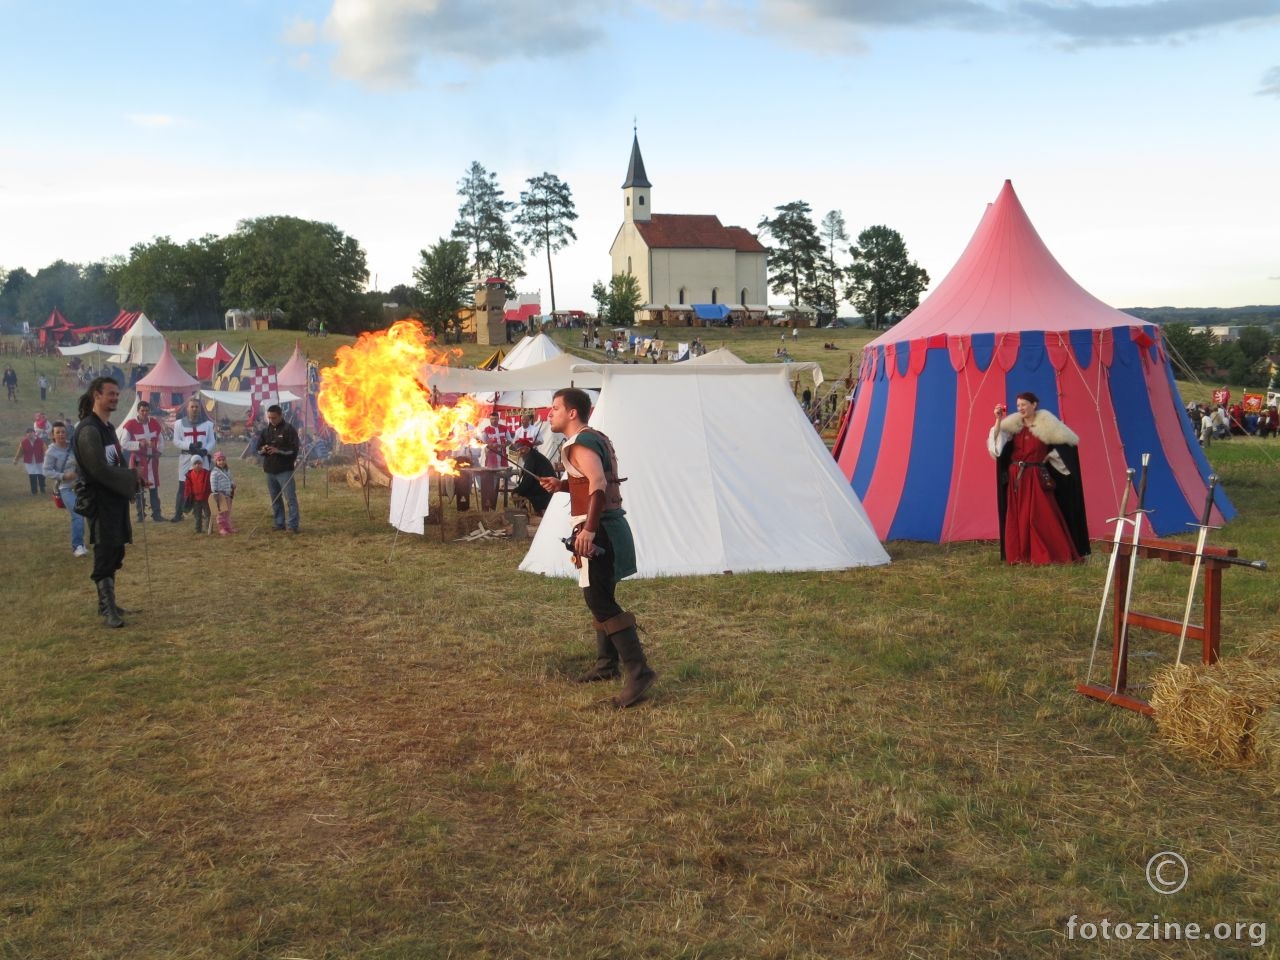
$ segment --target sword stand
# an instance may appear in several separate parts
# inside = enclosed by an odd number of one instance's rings
[[[1124,612],[1124,588],[1127,583],[1133,545],[1129,541],[1118,544],[1116,573],[1113,583],[1113,631],[1111,687],[1087,683],[1078,683],[1076,689],[1081,695],[1150,716],[1154,711],[1148,702],[1130,693],[1127,687],[1128,645],[1126,633],[1132,625],[1179,638],[1182,630],[1182,622],[1129,609],[1127,617]],[[1219,657],[1221,622],[1221,571],[1232,565],[1231,558],[1237,558],[1237,549],[1205,545],[1201,567],[1203,582],[1202,595],[1203,615],[1202,624],[1188,624],[1186,637],[1202,640],[1202,659],[1205,664],[1216,663]],[[1141,558],[1195,565],[1196,545],[1144,538],[1138,541],[1137,554]],[[1114,546],[1110,541],[1095,541],[1110,550]]]

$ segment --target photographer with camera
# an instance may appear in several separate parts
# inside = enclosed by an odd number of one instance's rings
[[[123,565],[126,544],[131,543],[130,504],[142,485],[140,476],[126,464],[125,455],[109,417],[117,408],[120,392],[118,383],[111,377],[98,377],[91,382],[89,392],[81,400],[81,409],[91,403],[91,407],[77,425],[74,434],[74,458],[83,479],[85,503],[76,504],[84,510],[86,503],[92,503],[92,512],[87,515],[94,552],[94,564],[91,577],[97,588],[99,613],[108,627],[119,628],[125,626],[115,596],[115,574]]]
[[[624,611],[615,599],[615,583],[636,573],[634,542],[622,505],[616,453],[608,436],[587,426],[590,413],[590,398],[583,390],[565,387],[555,392],[547,421],[551,429],[567,438],[560,451],[568,479],[549,477],[538,481],[548,493],[568,491],[574,533],[564,543],[574,554],[574,564],[579,567],[584,599],[593,617],[597,657],[593,667],[577,679],[581,682],[610,680],[624,674],[624,685],[614,703],[623,709],[639,703],[657,675],[648,665],[637,631],[635,614]]]
[[[267,408],[267,422],[259,434],[257,448],[262,457],[273,514],[273,529],[280,532],[286,529],[286,504],[287,508],[287,530],[296,535],[299,531],[299,509],[294,474],[296,460],[300,447],[300,440],[297,430],[284,419],[281,405],[273,404]]]
[[[176,421],[173,432],[173,442],[178,451],[178,483],[174,517],[170,521],[176,523],[183,521],[186,496],[186,478],[195,457],[209,457],[216,446],[216,426],[204,410],[197,395],[193,394],[186,402],[185,415]]]

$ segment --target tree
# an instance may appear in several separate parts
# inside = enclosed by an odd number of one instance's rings
[[[904,316],[917,306],[922,292],[930,281],[926,271],[909,258],[905,242],[899,233],[884,225],[875,225],[860,233],[851,251],[852,265],[847,272],[850,282],[845,291],[845,299],[850,301],[873,329],[880,329],[887,318]]]
[[[812,304],[816,298],[817,263],[822,251],[822,242],[810,217],[811,208],[802,200],[775,207],[777,214],[774,218],[762,218],[757,229],[775,238],[776,246],[767,248],[767,267],[771,276],[770,286],[777,293],[790,295],[794,306],[798,307],[803,303]]]
[[[555,290],[552,268],[552,254],[562,249],[577,238],[571,224],[578,219],[569,186],[553,174],[545,172],[528,180],[529,189],[521,193],[521,207],[514,218],[520,240],[531,249],[544,249],[546,253],[552,313],[556,308]]]
[[[474,160],[459,184],[457,194],[464,199],[452,232],[453,239],[462,241],[470,252],[472,274],[479,283],[491,276],[500,276],[511,285],[524,276],[523,256],[507,222],[506,215],[515,208],[515,203],[506,200],[494,174]]]
[[[632,274],[620,273],[612,276],[608,289],[599,280],[594,284],[592,295],[596,302],[600,322],[616,327],[630,326],[635,320],[635,314],[642,302],[637,278]]]
[[[22,292],[31,282],[33,278],[29,272],[20,267],[8,272],[4,277],[4,281],[0,289],[0,324],[7,326],[19,322],[20,303]]]
[[[1172,362],[1189,377],[1198,379],[1199,374],[1203,372],[1213,344],[1212,337],[1205,331],[1195,331],[1186,323],[1174,322],[1161,325],[1161,332],[1168,346]]]
[[[438,337],[442,337],[452,326],[460,341],[461,328],[460,309],[470,298],[472,284],[467,245],[460,240],[441,238],[434,246],[421,251],[421,264],[414,270],[415,286],[415,305],[424,322]]]
[[[837,264],[846,254],[848,238],[844,217],[840,211],[832,210],[825,215],[819,227],[823,250],[817,262],[814,304],[819,324],[833,321],[838,314],[840,284],[844,276],[844,270]]]
[[[1237,343],[1242,354],[1250,365],[1255,365],[1271,352],[1272,338],[1268,330],[1259,326],[1249,326],[1241,329]]]
[[[283,312],[288,328],[301,329],[312,318],[322,321],[334,332],[353,332],[348,317],[355,312],[368,274],[365,253],[358,243],[330,224],[284,216],[269,216],[240,222],[235,233],[226,238],[227,277],[221,295],[228,306]]]

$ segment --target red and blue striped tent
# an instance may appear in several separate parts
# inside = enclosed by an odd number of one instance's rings
[[[865,347],[853,399],[834,448],[838,464],[864,506],[880,538],[939,542],[998,539],[995,466],[985,447],[997,402],[1014,409],[1016,394],[1028,390],[1077,433],[1090,536],[1109,536],[1130,467],[1139,470],[1143,453],[1151,454],[1146,499],[1152,531],[1162,536],[1186,533],[1204,508],[1210,470],[1179,397],[1160,330],[1099,301],[1077,284],[1055,260],[1032,225],[1008,180],[955,266],[929,297],[906,318]],[[1220,486],[1215,494],[1214,524],[1232,518],[1236,512]]]

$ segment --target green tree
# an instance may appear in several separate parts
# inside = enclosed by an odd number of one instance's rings
[[[552,255],[578,239],[571,223],[578,219],[570,187],[553,174],[545,172],[528,180],[529,189],[522,192],[519,210],[514,218],[520,241],[533,250],[543,249],[546,253],[552,313],[556,310],[555,288],[552,267]]]
[[[852,265],[848,271],[849,282],[845,290],[845,298],[853,304],[872,329],[880,329],[889,317],[900,318],[917,307],[922,292],[930,281],[926,271],[910,259],[904,240],[898,232],[881,224],[868,228],[860,233],[851,251]]]
[[[222,292],[223,301],[230,306],[267,311],[282,311],[287,327],[300,330],[312,318],[322,321],[334,332],[355,332],[356,321],[348,319],[357,312],[362,288],[368,277],[365,253],[358,243],[330,224],[285,216],[270,216],[239,222],[236,232],[226,239],[227,277]]]
[[[1190,378],[1196,379],[1203,373],[1213,345],[1212,337],[1205,331],[1195,331],[1187,323],[1174,322],[1162,324],[1161,331],[1169,351],[1172,362]]]
[[[451,236],[463,242],[470,255],[470,261],[474,279],[479,283],[491,276],[500,276],[511,285],[524,276],[523,257],[506,217],[516,207],[513,202],[505,200],[495,174],[488,171],[474,160],[459,183],[457,193],[463,200]]]
[[[415,286],[415,306],[425,325],[442,339],[451,328],[460,341],[461,329],[460,309],[471,300],[473,282],[466,243],[460,240],[441,238],[435,245],[421,251],[421,264],[414,270]]]
[[[813,304],[816,299],[817,265],[824,245],[811,218],[811,207],[801,200],[775,207],[776,215],[772,218],[762,218],[757,228],[774,239],[775,246],[767,246],[767,267],[770,274],[770,286],[774,291],[791,297],[793,305],[798,307],[803,303]]]
[[[28,322],[33,330],[44,322],[56,306],[72,322],[78,325],[109,322],[117,311],[112,304],[102,304],[94,297],[85,298],[81,265],[59,260],[39,270],[31,280],[23,286],[18,298],[17,322]]]
[[[612,276],[608,288],[598,281],[593,286],[592,295],[597,304],[597,311],[600,323],[615,327],[629,326],[635,322],[635,314],[642,302],[637,278],[633,274],[620,273]]]
[[[4,281],[0,289],[0,324],[8,326],[19,324],[19,304],[22,292],[33,279],[30,273],[24,268],[17,268],[4,275]]]
[[[1242,354],[1250,365],[1255,365],[1271,352],[1273,340],[1269,330],[1259,326],[1247,326],[1242,329],[1236,342]]]
[[[819,323],[831,323],[838,314],[840,287],[845,274],[839,264],[846,254],[848,239],[846,224],[842,212],[833,209],[825,215],[820,225],[820,237],[823,249],[817,260],[814,305]]]

